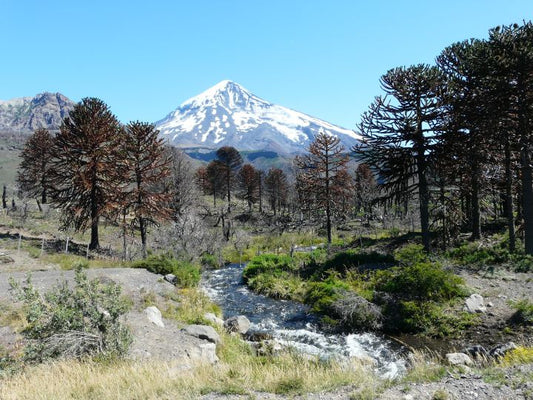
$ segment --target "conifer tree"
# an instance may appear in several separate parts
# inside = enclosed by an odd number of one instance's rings
[[[159,133],[153,124],[136,121],[125,126],[122,142],[120,148],[120,161],[124,169],[123,174],[123,184],[124,188],[120,194],[120,202],[123,209],[128,210],[133,216],[132,224],[139,230],[141,236],[142,252],[143,257],[146,257],[147,229],[149,225],[156,225],[160,222],[170,218],[171,214],[170,201],[170,194],[165,191],[164,181],[170,174],[170,168],[171,160],[163,144],[163,139],[158,137]]]
[[[332,237],[332,219],[334,207],[334,197],[335,193],[334,188],[336,184],[337,175],[345,171],[348,158],[344,153],[344,148],[340,143],[340,138],[323,133],[319,133],[309,147],[307,155],[296,157],[295,164],[299,170],[298,177],[298,188],[315,199],[314,207],[325,212],[327,237],[328,243],[331,243]]]
[[[17,174],[17,181],[22,191],[33,197],[39,197],[40,203],[45,204],[48,200],[48,193],[50,185],[50,181],[49,171],[51,155],[51,150],[54,138],[47,129],[41,128],[35,131],[27,140],[21,153],[21,162]]]
[[[429,195],[428,174],[432,153],[432,149],[438,138],[442,110],[440,100],[443,81],[442,73],[435,67],[421,64],[408,67],[401,67],[390,70],[381,78],[381,84],[386,96],[378,96],[363,115],[359,127],[362,137],[362,143],[353,148],[356,157],[376,171],[388,196],[405,196],[407,192],[418,191],[419,207],[423,246],[428,251],[430,246],[429,217]]]
[[[118,120],[102,100],[95,98],[85,98],[78,103],[64,120],[51,148],[50,169],[50,197],[53,204],[62,210],[63,226],[72,226],[80,232],[90,227],[91,235],[89,246],[91,250],[99,248],[98,224],[101,217],[108,215],[117,208],[116,198],[117,188],[121,185],[123,180],[117,170],[118,151],[122,137]]]

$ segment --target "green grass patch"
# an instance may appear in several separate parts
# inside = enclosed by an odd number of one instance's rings
[[[186,288],[198,286],[201,276],[201,272],[198,266],[185,261],[178,260],[168,255],[161,254],[163,255],[152,255],[142,260],[135,261],[132,265],[135,268],[143,268],[153,273],[162,275],[173,274],[177,277],[177,286]]]

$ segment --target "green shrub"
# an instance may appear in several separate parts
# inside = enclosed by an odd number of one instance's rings
[[[423,262],[419,262],[405,267],[396,267],[381,271],[377,271],[375,275],[375,289],[381,291],[397,295],[403,298],[421,301],[431,300],[436,301],[444,301],[449,300],[466,295],[463,280],[452,272],[444,269],[439,263]]]
[[[447,307],[435,302],[429,301],[422,302],[409,300],[402,300],[397,303],[390,303],[384,309],[386,331],[395,332],[422,333],[427,336],[441,338],[459,335],[464,329],[477,322],[478,316],[473,314],[465,313],[456,314],[449,311]]]
[[[169,274],[175,275],[177,279],[177,286],[182,287],[194,287],[198,285],[201,277],[201,272],[199,267],[188,262],[178,260],[168,255],[151,255],[145,259],[134,262],[132,267],[139,268],[143,268],[153,273],[164,275]]]
[[[494,246],[487,247],[483,247],[477,242],[465,244],[457,248],[450,250],[447,255],[461,265],[466,266],[474,266],[481,267],[479,266],[501,264],[507,262],[512,258],[507,248],[503,247],[504,243],[500,243]]]
[[[22,287],[11,279],[10,283],[18,300],[24,301],[25,318],[28,324],[22,333],[30,341],[25,352],[25,359],[33,361],[42,361],[49,358],[66,357],[81,357],[87,355],[125,355],[131,341],[130,331],[121,324],[120,317],[128,310],[127,302],[121,298],[121,287],[113,283],[101,283],[98,279],[90,280],[82,269],[78,268],[75,272],[75,286],[71,289],[65,280],[43,296],[32,286],[30,275]]]
[[[243,278],[246,283],[251,278],[260,274],[266,273],[273,276],[281,276],[283,272],[296,272],[298,268],[294,259],[287,255],[264,254],[255,257],[249,262],[243,271]]]
[[[312,279],[316,280],[320,280],[325,274],[329,274],[329,271],[336,271],[344,276],[348,271],[359,270],[363,267],[367,266],[370,267],[381,266],[394,263],[394,258],[390,255],[374,252],[368,253],[349,250],[336,254],[328,260],[321,262],[312,260],[309,269],[313,270],[313,274]]]
[[[350,289],[349,285],[345,282],[340,280],[334,276],[330,276],[327,280],[320,282],[310,282],[305,298],[305,303],[310,305],[313,312],[324,314],[329,314],[332,310],[332,304],[339,299],[342,293]]]
[[[425,263],[429,262],[429,256],[424,250],[423,246],[418,244],[409,244],[395,251],[394,255],[394,259],[401,265],[410,265],[418,263]]]
[[[213,268],[218,268],[221,266],[219,261],[217,257],[214,255],[208,253],[204,253],[201,257],[201,264],[208,267]]]
[[[515,314],[512,317],[511,321],[517,324],[526,325],[533,325],[533,303],[526,299],[510,303],[516,310]]]

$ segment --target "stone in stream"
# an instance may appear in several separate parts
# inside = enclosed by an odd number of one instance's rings
[[[235,333],[233,332],[239,333],[244,335],[248,331],[250,327],[250,322],[246,316],[241,315],[237,316],[231,317],[224,322],[224,326],[226,330],[230,333]]]
[[[210,326],[202,325],[189,325],[181,330],[190,335],[210,342],[216,344],[220,343],[220,337],[218,333]]]

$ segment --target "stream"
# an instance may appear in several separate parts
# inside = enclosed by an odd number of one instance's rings
[[[222,307],[225,319],[237,315],[245,315],[251,322],[250,332],[266,332],[273,336],[280,344],[293,347],[299,351],[322,358],[336,358],[341,360],[351,358],[372,359],[375,363],[377,372],[384,378],[393,378],[402,374],[406,369],[406,360],[401,357],[402,349],[399,345],[383,337],[371,333],[349,334],[333,334],[320,331],[317,317],[310,313],[307,306],[293,301],[272,299],[252,292],[242,283],[242,272],[245,267],[238,264],[231,264],[225,268],[204,272],[202,280],[202,287],[211,299]]]

